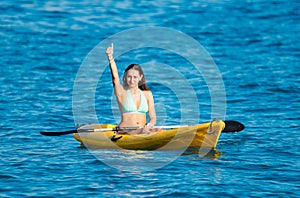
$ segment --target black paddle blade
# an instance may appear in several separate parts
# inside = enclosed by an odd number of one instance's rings
[[[58,136],[70,134],[77,133],[77,132],[76,128],[75,130],[64,131],[60,132],[40,132],[40,134],[47,136]]]
[[[225,127],[222,131],[222,133],[238,132],[243,130],[246,127],[243,124],[237,121],[224,121],[225,123]]]

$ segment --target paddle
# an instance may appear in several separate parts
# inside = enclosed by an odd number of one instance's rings
[[[140,128],[136,127],[130,127],[120,128],[116,127],[118,128],[111,128],[95,129],[81,129],[75,130],[77,129],[67,131],[57,132],[39,132],[43,135],[48,136],[58,136],[70,134],[82,132],[99,132],[112,131],[129,130],[135,130]]]
[[[122,128],[113,128],[95,129],[85,129],[73,130],[58,132],[39,132],[43,135],[48,136],[58,136],[76,133],[81,132],[99,132],[110,131],[129,130],[133,130],[140,129],[137,127],[126,127]],[[224,121],[225,125],[225,127],[222,131],[222,133],[229,133],[242,131],[245,128],[243,124],[237,121]],[[154,128],[175,128],[184,127],[186,126],[180,125],[176,126],[157,126]]]
[[[222,133],[227,133],[238,132],[242,131],[245,127],[243,124],[237,121],[225,120],[224,123],[225,123],[225,127],[222,131]]]

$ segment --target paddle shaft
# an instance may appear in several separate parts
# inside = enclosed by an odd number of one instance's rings
[[[76,133],[85,132],[100,132],[111,131],[130,130],[135,130],[143,128],[141,127],[125,127],[121,128],[117,127],[118,128],[112,128],[94,129],[83,129],[73,130],[58,132],[39,132],[43,135],[48,136],[58,136]],[[239,122],[235,121],[224,121],[225,123],[225,127],[222,131],[222,133],[229,133],[242,131],[245,128],[243,124]],[[189,125],[177,125],[173,126],[157,126],[153,128],[160,128],[164,129],[169,128],[175,128],[186,127]]]
[[[67,131],[55,132],[39,132],[43,135],[48,136],[58,136],[70,134],[84,132],[97,132],[114,131],[131,130],[135,130],[144,128],[142,127],[123,127],[121,128],[117,127],[115,128],[111,128],[93,129],[76,129]],[[156,126],[153,128],[176,128],[185,127],[181,125],[182,126]]]

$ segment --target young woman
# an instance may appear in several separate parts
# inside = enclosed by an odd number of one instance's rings
[[[127,131],[125,132],[134,134],[141,133],[148,133],[152,131],[159,131],[153,128],[156,123],[156,114],[154,106],[154,101],[152,93],[148,88],[146,84],[144,74],[141,67],[137,64],[132,64],[127,67],[125,71],[122,79],[123,81],[123,85],[121,84],[116,64],[113,57],[113,44],[106,49],[106,54],[109,61],[112,76],[112,80],[114,88],[114,92],[118,103],[121,114],[121,121],[118,126],[120,127],[144,127],[138,130]],[[148,123],[146,123],[146,115],[147,111],[149,118]]]

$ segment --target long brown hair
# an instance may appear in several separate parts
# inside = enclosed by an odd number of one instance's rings
[[[126,80],[127,78],[127,74],[130,69],[133,69],[138,71],[141,76],[142,74],[142,78],[139,82],[138,85],[139,89],[144,90],[149,90],[148,86],[146,85],[145,76],[143,71],[140,65],[136,64],[131,64],[125,69],[124,74],[122,80],[123,80],[123,84],[126,89],[129,87]]]

